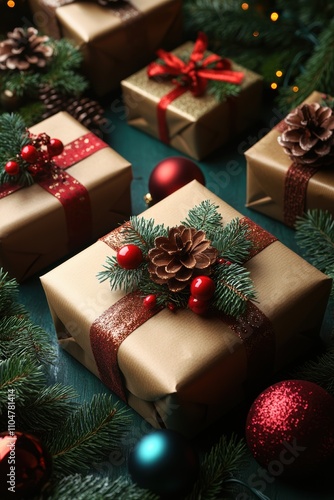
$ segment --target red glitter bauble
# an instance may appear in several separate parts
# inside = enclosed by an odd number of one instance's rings
[[[122,268],[127,269],[137,269],[143,260],[143,255],[141,250],[138,246],[133,244],[128,244],[130,245],[125,245],[118,250],[117,255],[117,259],[118,263]]]
[[[253,403],[248,413],[246,425],[246,437],[247,443],[254,457],[260,465],[266,468],[270,476],[293,475],[300,475],[312,473],[319,466],[334,455],[334,398],[326,391],[315,383],[301,380],[287,380],[272,385],[260,394]]]
[[[13,436],[9,435],[7,431],[0,433],[0,497],[4,499],[7,498],[31,498],[40,493],[41,489],[47,482],[51,474],[52,468],[51,456],[42,445],[38,438],[30,434],[19,432],[13,432]]]
[[[191,160],[183,157],[176,157],[169,157],[159,162],[152,171],[149,180],[149,191],[154,203],[159,201],[166,197],[193,180],[196,180],[205,186],[205,179],[203,174],[199,167]]]

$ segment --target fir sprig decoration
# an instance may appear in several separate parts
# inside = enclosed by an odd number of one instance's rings
[[[119,249],[116,256],[107,257],[104,269],[96,275],[101,282],[109,280],[111,290],[121,289],[127,292],[139,291],[143,298],[150,296],[154,297],[154,305],[172,308],[186,308],[191,298],[190,285],[197,276],[208,276],[214,283],[215,290],[207,301],[205,311],[209,306],[232,316],[238,316],[245,312],[247,302],[256,298],[255,289],[249,273],[241,264],[246,260],[252,245],[247,225],[236,218],[225,226],[217,207],[207,199],[190,210],[184,220],[176,228],[168,228],[161,224],[155,225],[154,220],[141,217],[133,217],[119,231]],[[139,262],[129,267],[120,261],[119,254],[130,245],[134,245],[142,253]]]
[[[334,280],[334,220],[332,215],[327,211],[316,209],[306,211],[302,217],[298,217],[295,225],[296,231],[296,241],[305,254],[305,258],[311,262],[316,267]],[[333,284],[331,295],[334,299],[334,286]]]

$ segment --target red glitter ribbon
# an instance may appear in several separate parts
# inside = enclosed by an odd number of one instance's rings
[[[100,150],[108,146],[106,143],[89,131],[88,133],[76,139],[64,147],[63,153],[55,158],[56,168],[52,170],[51,175],[39,180],[37,184],[58,199],[64,208],[66,220],[68,237],[68,244],[69,250],[73,250],[91,238],[92,228],[92,219],[89,193],[85,187],[68,173],[65,170]],[[25,187],[20,185],[15,185],[5,184],[0,187],[0,199],[5,197]]]
[[[143,306],[142,297],[137,291],[128,294],[109,308],[98,318],[93,323],[90,330],[90,339],[92,351],[98,368],[101,380],[124,401],[126,401],[126,391],[123,376],[118,366],[117,358],[119,346],[132,332],[153,316],[163,309],[163,307],[152,310],[148,310]],[[259,369],[271,371],[275,347],[275,336],[270,320],[253,304],[249,302],[246,314],[240,318],[236,319],[223,314],[219,314],[220,319],[225,322],[242,341],[245,346],[249,371],[253,374],[258,373]],[[278,239],[244,216],[240,221],[249,227],[249,238],[253,244],[253,249],[248,259],[253,257]],[[100,239],[116,252],[121,244],[121,227]]]
[[[148,66],[147,71],[149,78],[156,78],[170,76],[174,77],[173,82],[176,87],[160,99],[157,108],[157,116],[159,136],[160,140],[168,144],[170,139],[166,117],[166,112],[167,108],[176,98],[189,91],[196,97],[203,95],[206,90],[208,80],[222,81],[236,84],[240,84],[245,74],[231,69],[231,62],[227,59],[214,54],[204,58],[204,52],[206,51],[208,44],[207,36],[203,33],[199,33],[188,62],[183,61],[173,54],[162,50],[157,51],[158,56],[164,63],[154,62]]]

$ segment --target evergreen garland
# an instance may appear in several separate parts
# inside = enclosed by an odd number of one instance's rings
[[[215,291],[211,306],[229,315],[238,316],[245,312],[248,300],[255,300],[256,295],[253,283],[248,272],[241,264],[248,254],[252,244],[248,237],[249,233],[247,226],[238,219],[234,219],[224,227],[221,214],[217,211],[217,207],[207,200],[205,200],[189,211],[188,215],[181,225],[204,232],[206,237],[217,250],[223,262],[216,261],[210,274],[215,283]],[[149,261],[148,251],[153,248],[156,238],[168,235],[169,229],[161,224],[155,225],[154,220],[134,216],[120,231],[121,242],[120,247],[131,243],[137,245],[143,253],[143,261],[136,269],[125,269],[118,262],[117,256],[107,257],[104,269],[98,273],[97,277],[102,282],[109,279],[111,289],[123,289],[126,293],[138,290],[143,297],[152,294],[156,295],[157,305],[167,307],[172,304],[177,308],[187,308],[189,296],[189,289],[184,289],[179,292],[171,292],[166,283],[162,285],[153,282],[148,271]]]
[[[185,30],[188,37],[194,38],[199,30],[204,30],[208,36],[211,50],[236,62],[262,75],[268,90],[273,82],[279,87],[272,95],[281,111],[286,113],[299,104],[315,89],[333,96],[334,88],[333,29],[334,5],[330,0],[296,0],[293,4],[282,0],[271,1],[261,0],[250,0],[244,3],[234,0],[185,0],[184,5]],[[278,13],[277,21],[271,19],[271,13]],[[276,75],[277,69],[283,72],[281,78]]]

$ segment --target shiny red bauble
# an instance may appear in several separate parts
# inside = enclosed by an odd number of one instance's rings
[[[117,253],[117,261],[120,266],[125,269],[135,269],[139,267],[143,260],[143,255],[141,249],[136,245],[132,244],[128,244],[120,248]]]
[[[47,146],[48,152],[50,155],[52,157],[60,155],[63,151],[64,150],[64,146],[61,140],[60,140],[56,138],[51,138],[49,143]]]
[[[34,145],[28,144],[22,148],[20,154],[23,160],[24,160],[29,163],[34,163],[38,158],[38,152]]]
[[[21,432],[13,432],[10,436],[6,430],[5,432],[0,433],[0,498],[4,499],[15,498],[23,499],[34,498],[38,495],[49,479],[52,472],[52,460],[50,455],[38,438],[30,434]]]
[[[204,276],[198,276],[193,279],[190,286],[190,292],[193,297],[197,299],[207,301],[211,299],[214,294],[215,290],[215,282],[208,276],[202,275]]]
[[[15,161],[13,160],[11,160],[7,162],[4,168],[6,173],[9,175],[13,175],[14,176],[18,174],[20,170],[19,164]]]
[[[210,303],[210,301],[206,301],[204,300],[198,299],[192,296],[190,296],[188,300],[188,308],[193,312],[200,315],[205,314],[208,310]]]
[[[191,181],[195,179],[202,184],[205,185],[205,179],[203,174],[199,167],[192,160],[182,157],[175,156],[164,159],[157,164],[151,173],[149,180],[149,191],[153,201],[155,203],[163,199]]]
[[[254,457],[261,466],[265,467],[271,476],[311,474],[328,459],[334,455],[334,398],[326,391],[317,384],[302,380],[285,380],[269,387],[256,398],[249,411],[246,423],[246,437],[247,443]]]

